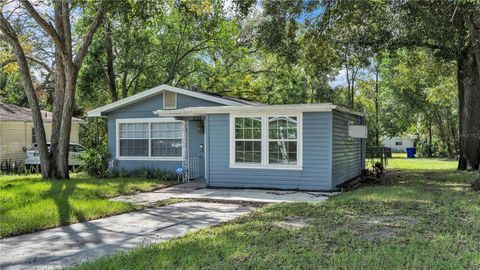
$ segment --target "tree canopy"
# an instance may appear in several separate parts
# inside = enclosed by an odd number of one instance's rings
[[[460,159],[459,168],[478,168],[480,156],[480,5],[473,1],[447,1],[440,6],[437,1],[338,1],[328,0],[306,1],[253,1],[187,0],[139,1],[132,0],[110,1],[72,1],[42,2],[34,6],[27,0],[8,2],[2,5],[2,37],[16,36],[17,43],[5,38],[0,39],[0,93],[2,101],[34,107],[36,98],[40,107],[53,110],[58,120],[58,130],[68,131],[69,122],[63,119],[73,116],[83,117],[88,110],[129,96],[163,83],[199,90],[204,90],[270,104],[330,102],[360,111],[366,110],[370,145],[379,145],[382,138],[416,133],[420,136],[419,145],[425,155],[441,155]],[[31,94],[26,90],[24,73],[31,75]],[[24,68],[18,58],[21,50],[25,56]],[[69,18],[67,27],[61,18]]]

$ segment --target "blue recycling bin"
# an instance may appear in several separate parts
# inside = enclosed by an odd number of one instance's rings
[[[407,156],[407,158],[415,158],[416,150],[416,148],[406,148]]]

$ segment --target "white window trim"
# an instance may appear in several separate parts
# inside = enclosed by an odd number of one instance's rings
[[[170,117],[168,118],[140,118],[118,119],[116,121],[116,160],[149,160],[172,161],[183,161],[183,148],[181,157],[152,157],[151,154],[151,123],[157,123],[180,122],[184,122]],[[149,144],[148,148],[149,152],[149,156],[120,156],[120,141],[119,130],[120,124],[124,123],[149,123],[149,138],[148,136]],[[184,140],[183,127],[182,130],[182,149],[184,144]]]
[[[303,170],[303,112],[283,113],[271,112],[273,113],[254,113],[230,114],[229,120],[230,128],[229,134],[230,138],[229,157],[230,158],[229,167],[232,168],[259,169],[293,170]],[[268,141],[268,118],[277,116],[290,116],[297,117],[297,164],[269,164],[268,160],[269,154]],[[235,163],[235,118],[239,117],[260,117],[262,122],[261,156],[261,163]]]
[[[162,109],[165,110],[170,110],[177,109],[177,93],[172,91],[165,90],[164,92],[163,90],[163,95],[162,99],[163,101],[163,105]],[[174,106],[166,106],[165,103],[166,100],[165,95],[167,93],[175,94],[174,95]]]

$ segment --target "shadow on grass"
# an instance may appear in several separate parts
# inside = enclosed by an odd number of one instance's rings
[[[66,225],[71,223],[70,217],[72,214],[76,217],[78,221],[85,221],[85,216],[79,211],[74,211],[71,205],[69,200],[74,191],[75,191],[76,185],[73,181],[53,181],[50,190],[50,195],[53,200],[56,204],[59,215],[59,220],[61,225]]]

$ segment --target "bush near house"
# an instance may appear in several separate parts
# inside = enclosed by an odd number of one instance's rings
[[[80,155],[80,159],[84,162],[80,169],[85,172],[89,175],[93,177],[99,178],[103,178],[108,176],[108,164],[109,156],[107,144],[104,143],[97,146],[90,147]]]
[[[476,175],[474,172],[455,172],[456,162],[433,159],[416,159],[392,158],[388,166],[401,170],[401,178],[395,185],[373,186],[335,196],[323,203],[274,204],[260,209],[251,214],[220,226],[202,230],[170,241],[145,247],[75,267],[75,269],[149,269],[154,268],[177,269],[195,269],[199,268],[216,269],[480,269],[480,195],[469,188]]]

